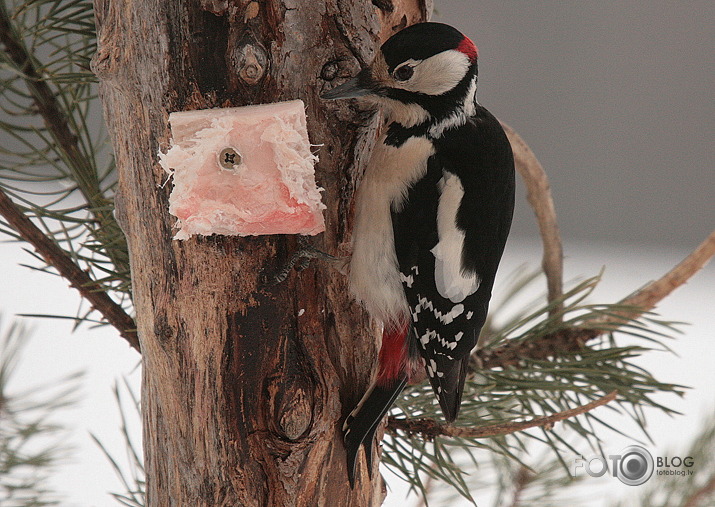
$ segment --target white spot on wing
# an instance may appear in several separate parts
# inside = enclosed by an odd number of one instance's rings
[[[420,339],[420,341],[423,347],[424,348],[430,340],[436,336],[436,332],[434,331],[427,330],[427,331]]]
[[[418,266],[414,266],[410,268],[410,273],[406,275],[400,271],[400,278],[401,282],[405,284],[408,288],[412,288],[414,281],[414,276],[419,275],[419,271]],[[414,272],[414,275],[411,273]]]
[[[411,288],[414,282],[414,278],[411,274],[409,275],[405,275],[402,273],[400,273],[400,278],[402,283],[403,283],[409,288]]]
[[[437,224],[439,241],[435,247],[431,250],[435,258],[435,281],[438,292],[444,297],[455,303],[459,303],[478,289],[480,281],[476,273],[468,274],[462,271],[462,255],[465,237],[464,233],[457,228],[456,221],[458,209],[464,194],[464,189],[458,177],[452,173],[446,172],[440,181],[441,193],[438,208]]]
[[[464,311],[464,306],[461,304],[454,305],[450,311],[446,313],[443,313],[439,310],[435,308],[433,303],[426,298],[418,296],[418,302],[413,313],[413,317],[423,309],[427,310],[431,310],[436,318],[446,325],[452,323],[456,317],[460,316]]]

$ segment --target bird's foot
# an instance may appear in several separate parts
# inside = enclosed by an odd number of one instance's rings
[[[311,245],[307,236],[299,236],[298,241],[298,248],[278,271],[272,275],[266,277],[265,281],[267,285],[278,285],[286,280],[291,270],[295,269],[301,271],[309,267],[311,261],[315,259],[327,261],[331,263],[345,263],[345,260],[334,256],[320,250]]]

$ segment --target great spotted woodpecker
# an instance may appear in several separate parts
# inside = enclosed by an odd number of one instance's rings
[[[384,127],[358,189],[349,277],[352,293],[383,326],[379,365],[372,387],[344,424],[350,482],[354,482],[356,460],[361,444],[365,444],[368,466],[370,470],[375,429],[405,385],[427,375],[448,423],[458,416],[470,356],[486,318],[493,284],[511,224],[514,202],[514,163],[510,144],[498,120],[477,102],[477,48],[471,40],[452,27],[438,23],[422,23],[406,28],[385,41],[372,64],[352,79],[322,95],[327,99],[362,97],[379,105],[385,120]]]

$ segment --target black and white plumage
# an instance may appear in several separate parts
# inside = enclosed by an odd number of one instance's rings
[[[514,203],[514,163],[510,144],[498,120],[477,102],[477,50],[472,41],[451,26],[437,23],[422,23],[404,29],[384,43],[374,62],[355,78],[325,94],[324,98],[362,97],[380,104],[386,124],[356,194],[356,214],[349,282],[354,295],[385,328],[376,383],[346,422],[346,443],[352,482],[357,451],[364,442],[370,462],[374,429],[406,382],[419,378],[419,370],[425,370],[447,421],[454,421],[459,410],[469,357],[485,321],[494,280],[510,227]]]

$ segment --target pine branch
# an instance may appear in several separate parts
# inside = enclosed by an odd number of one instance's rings
[[[130,405],[136,412],[129,411],[125,409],[119,384],[115,382],[114,394],[120,416],[121,425],[120,429],[124,442],[128,462],[123,467],[120,460],[112,455],[107,447],[94,434],[90,433],[91,438],[99,447],[124,487],[124,493],[110,493],[116,501],[123,505],[131,507],[146,507],[146,474],[141,453],[137,451],[136,446],[127,424],[128,417],[135,417],[140,418],[141,414],[140,403],[125,377],[123,384],[132,402]]]
[[[582,350],[587,342],[639,316],[653,308],[674,290],[682,285],[709,262],[715,253],[715,230],[703,242],[680,263],[658,280],[647,285],[621,302],[619,306],[630,308],[626,310],[621,310],[619,314],[603,317],[584,324],[588,327],[564,328],[535,339],[508,343],[494,349],[479,349],[474,354],[481,369],[503,368],[511,366],[518,366],[523,359],[531,359],[542,360]]]
[[[653,393],[671,393],[682,396],[682,387],[657,381],[646,371],[628,360],[649,349],[638,346],[617,347],[612,339],[600,339],[577,351],[569,353],[559,349],[559,344],[554,344],[553,357],[540,360],[524,356],[515,358],[515,367],[491,370],[479,369],[466,382],[461,421],[464,429],[480,429],[478,425],[491,425],[519,420],[576,409],[598,397],[602,393],[617,390],[620,394],[613,404],[616,411],[624,410],[645,433],[645,420],[641,413],[644,407],[653,407],[668,413],[673,412],[652,399]],[[454,451],[481,465],[475,450],[481,447],[519,462],[514,449],[522,449],[532,439],[548,446],[564,467],[563,450],[574,448],[562,438],[564,432],[522,432],[516,427],[516,432],[496,437],[455,437],[436,440],[426,447],[424,433],[392,432],[392,437],[385,441],[384,462],[419,491],[424,491],[423,474],[438,476],[467,498],[475,480],[467,487],[462,476],[456,474],[453,461],[443,459],[444,455]],[[577,325],[605,315],[612,315],[624,308],[617,305],[591,305],[583,303],[596,285],[600,277],[594,277],[567,291],[561,301],[566,308],[566,315],[576,315],[564,321],[547,316],[552,304],[539,309],[506,325],[499,333],[497,344],[506,342],[513,346],[537,341],[558,332],[566,343],[571,333],[581,333]],[[396,408],[407,418],[427,418],[439,422],[439,412],[426,394],[431,391],[429,385],[421,384],[407,388]],[[672,330],[672,325],[649,319],[626,321],[610,329],[660,345],[658,338],[666,335],[652,328],[653,325]],[[620,432],[595,414],[587,412],[581,418],[564,420],[564,428],[572,429],[591,446],[598,447],[600,439],[594,424]]]
[[[82,148],[82,143],[75,131],[73,121],[48,84],[48,78],[38,70],[36,60],[27,48],[18,32],[14,27],[7,9],[4,3],[0,3],[0,40],[10,61],[14,64],[29,92],[29,96],[51,137],[58,154],[71,172],[72,178],[88,205],[98,224],[92,231],[95,237],[103,247],[103,252],[111,261],[118,273],[128,272],[128,264],[120,252],[126,252],[127,248],[124,237],[112,213],[111,201],[104,195],[91,153],[85,153]]]
[[[653,308],[674,290],[685,283],[691,277],[706,265],[715,253],[715,229],[709,236],[679,264],[658,280],[650,283],[634,294],[623,300],[623,305],[632,306],[642,310],[640,314]]]
[[[460,438],[481,438],[501,436],[536,427],[550,427],[557,422],[583,414],[612,401],[617,397],[617,390],[612,392],[600,398],[582,406],[560,412],[552,415],[534,418],[528,421],[503,423],[481,427],[460,427],[447,424],[442,424],[432,419],[423,418],[413,419],[398,418],[393,416],[388,417],[387,429],[393,433],[398,430],[411,434],[419,433],[428,439],[433,439],[439,435]]]
[[[0,213],[23,240],[31,244],[47,263],[52,266],[79,291],[82,297],[89,301],[96,310],[100,312],[109,323],[117,329],[122,337],[136,350],[140,351],[134,320],[125,312],[123,308],[111,299],[105,291],[96,289],[97,284],[87,273],[74,263],[70,257],[54,242],[50,239],[22,213],[2,189],[0,189]]]
[[[533,152],[522,138],[509,126],[501,122],[512,146],[515,160],[515,165],[527,188],[527,199],[534,211],[542,238],[543,250],[542,268],[547,278],[548,299],[550,303],[559,300],[563,294],[563,248],[556,216],[554,203],[550,190],[550,185],[545,171]],[[550,311],[550,315],[556,316],[563,312],[563,305],[555,305]]]

